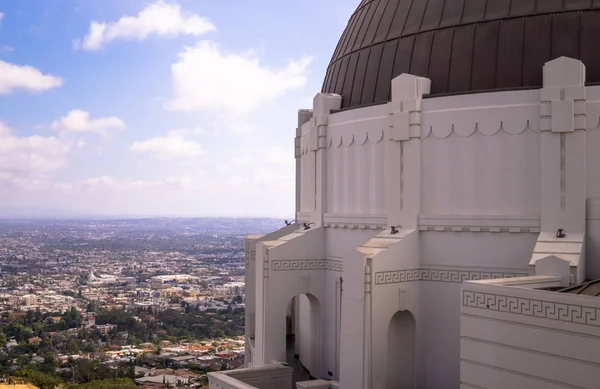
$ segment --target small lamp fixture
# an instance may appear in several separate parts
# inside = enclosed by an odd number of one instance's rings
[[[567,235],[563,232],[565,230],[561,229],[558,229],[556,234],[556,238],[563,238]]]
[[[397,234],[399,232],[398,229],[399,226],[390,226],[391,230],[391,234]]]
[[[310,226],[315,223],[312,222],[308,223],[304,222],[306,223],[303,223],[304,230],[307,230],[311,228]]]

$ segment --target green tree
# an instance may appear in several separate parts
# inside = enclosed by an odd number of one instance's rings
[[[42,389],[53,389],[58,386],[65,383],[61,378],[51,374],[47,374],[42,372],[30,369],[24,369],[16,373],[17,376],[25,378],[36,386]]]

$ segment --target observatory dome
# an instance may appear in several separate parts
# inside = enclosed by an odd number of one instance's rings
[[[363,0],[351,17],[338,43],[326,72],[321,92],[338,94],[343,97],[342,108],[351,108],[390,101],[391,80],[403,72],[431,79],[431,95],[452,94],[538,88],[542,87],[542,69],[544,64],[562,56],[578,59],[587,65],[587,83],[600,83],[600,52],[597,48],[597,40],[600,35],[600,0]]]

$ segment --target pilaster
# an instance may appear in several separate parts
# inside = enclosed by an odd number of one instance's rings
[[[418,224],[418,215],[420,210],[421,190],[421,112],[422,96],[430,92],[430,79],[407,74],[403,74],[392,80],[392,100],[388,105],[389,119],[387,133],[387,150],[384,165],[386,212],[388,216],[388,226],[395,226],[400,225],[404,228],[416,228]]]
[[[296,129],[296,134],[294,140],[295,173],[296,182],[295,199],[295,211],[294,215],[297,215],[301,210],[301,193],[302,187],[301,164],[301,146],[302,126],[306,123],[310,121],[313,115],[312,110],[304,109],[298,110],[298,125]]]
[[[585,246],[587,189],[586,144],[586,109],[585,66],[581,61],[565,57],[561,57],[545,64],[543,71],[544,85],[540,92],[541,108],[541,189],[541,213],[540,218],[541,232],[530,261],[530,266],[535,275],[561,276],[565,284],[577,284],[585,280]]]
[[[570,58],[562,57],[547,63],[544,67],[544,86],[541,90],[541,199],[541,231],[552,232],[563,229],[565,233],[584,233],[586,225],[586,108],[585,67],[582,62]]]
[[[318,93],[313,100],[313,115],[311,119],[310,144],[311,157],[315,160],[315,171],[311,172],[315,183],[315,203],[311,210],[310,221],[317,226],[322,226],[324,215],[327,211],[326,209],[327,189],[327,129],[329,120],[329,116],[332,110],[340,109],[341,105],[342,97],[339,95],[327,93]]]

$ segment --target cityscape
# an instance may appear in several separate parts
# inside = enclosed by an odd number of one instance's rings
[[[0,220],[0,375],[29,377],[38,387],[52,389],[62,382],[83,384],[109,379],[120,379],[119,385],[126,385],[131,379],[140,387],[200,387],[207,383],[206,372],[239,368],[244,363],[244,238],[250,232],[265,233],[283,225],[283,221],[272,219],[197,219],[149,218],[118,220]]]
[[[0,0],[0,389],[600,389],[600,168],[600,97],[600,0],[293,0],[289,1],[109,0]]]

